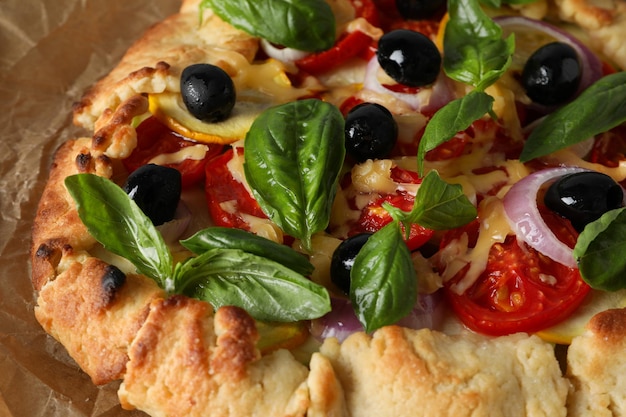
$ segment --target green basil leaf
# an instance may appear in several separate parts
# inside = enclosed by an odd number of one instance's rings
[[[310,250],[312,235],[326,228],[329,222],[332,203],[336,193],[338,176],[343,164],[345,154],[344,137],[344,118],[336,107],[320,100],[311,99],[292,102],[268,109],[255,120],[245,139],[244,156],[244,170],[248,184],[264,212],[289,235],[301,239],[306,250]]]
[[[150,220],[130,197],[117,185],[108,179],[92,174],[78,174],[65,178],[66,187],[76,203],[79,216],[91,235],[108,250],[129,260],[137,269],[141,273],[155,280],[163,288],[169,291],[173,289],[172,275],[173,271],[173,262],[171,254],[160,233]]]
[[[538,0],[480,0],[480,3],[488,7],[497,8],[495,9],[499,8],[504,4],[514,4],[512,5],[528,4],[536,2]]]
[[[217,309],[222,306],[233,305],[244,309],[257,320],[264,321],[291,322],[318,318],[330,311],[330,298],[326,289],[279,263],[235,249],[212,249],[176,265],[175,276],[178,291],[188,296],[209,302]]]
[[[577,259],[582,278],[593,288],[606,291],[614,291],[626,288],[626,249],[626,208],[606,212],[601,218],[587,225],[579,236],[574,251],[574,255]]]
[[[477,214],[476,208],[465,195],[461,186],[457,184],[449,184],[442,179],[436,171],[430,171],[424,178],[417,192],[413,209],[410,213],[406,213],[398,218],[405,224],[405,229],[409,229],[412,222],[427,228],[435,230],[447,230],[463,226],[476,218]]]
[[[626,72],[618,72],[604,77],[599,80],[582,92],[576,99],[550,114],[537,126],[533,130],[527,139],[519,161],[526,162],[538,157],[546,155],[588,139],[598,134],[609,130],[626,121]]]
[[[203,0],[200,5],[201,9],[210,8],[218,16],[235,27],[257,37],[263,38],[273,43],[296,49],[307,51],[321,51],[331,48],[335,41],[335,18],[330,6],[323,0]]]
[[[356,256],[351,272],[351,279],[350,298],[356,314],[367,333],[373,331],[383,326],[393,324],[410,313],[417,300],[417,280],[410,252],[402,238],[399,224],[394,221],[385,226],[371,236]]]
[[[418,173],[423,174],[423,164],[426,153],[454,137],[457,133],[466,129],[475,121],[481,118],[487,113],[491,111],[494,100],[491,96],[481,91],[475,90],[468,94],[452,101],[437,111],[433,116],[426,126],[423,136],[419,143],[417,156],[418,164]]]
[[[189,238],[180,242],[185,247],[196,254],[201,254],[212,249],[238,249],[262,257],[275,261],[305,276],[309,276],[313,272],[314,267],[305,256],[289,247],[240,229],[220,227],[211,227],[199,231]]]
[[[497,80],[504,73],[511,63],[511,59],[515,46],[513,34],[503,40],[501,27],[492,20],[481,8],[478,0],[448,0],[448,6],[449,20],[445,27],[444,39],[443,68],[447,75],[456,80],[473,86],[477,89],[482,91]]]

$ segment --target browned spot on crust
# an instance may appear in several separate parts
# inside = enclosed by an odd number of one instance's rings
[[[138,94],[121,103],[119,107],[114,111],[105,111],[97,123],[95,132],[92,141],[92,149],[100,152],[104,152],[110,147],[118,143],[122,143],[128,140],[129,136],[133,141],[135,136],[134,130],[130,126],[134,117],[145,113],[148,109],[148,100],[144,95]]]
[[[86,152],[87,153],[79,153],[76,158],[76,166],[79,172],[83,173],[88,172],[92,161],[92,157],[90,153]]]
[[[626,309],[610,309],[597,314],[591,319],[587,326],[588,329],[594,333],[601,339],[608,343],[617,343],[625,337],[626,333]]]
[[[96,258],[73,258],[68,253],[63,261],[65,268],[56,278],[41,289],[35,314],[44,329],[62,343],[74,359],[98,386],[123,377],[128,359],[127,349],[147,317],[149,304],[155,298],[161,297],[163,293],[154,282],[142,276],[132,275],[112,287],[103,286],[113,267]]]

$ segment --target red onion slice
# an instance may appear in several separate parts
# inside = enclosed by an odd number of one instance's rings
[[[260,44],[263,51],[270,57],[284,63],[291,63],[297,60],[308,56],[310,52],[293,49],[294,48],[278,47],[274,46],[272,43],[264,39],[260,39]]]
[[[455,98],[451,81],[445,74],[440,73],[435,82],[430,88],[425,88],[416,93],[406,93],[396,92],[389,89],[382,85],[378,78],[378,73],[380,66],[376,56],[370,59],[367,65],[362,88],[378,93],[391,96],[405,103],[412,109],[419,112],[434,112]]]
[[[566,43],[573,47],[580,58],[582,69],[582,75],[579,87],[575,95],[576,96],[604,75],[603,74],[603,66],[601,61],[590,49],[574,36],[567,32],[557,27],[546,22],[521,16],[499,16],[494,18],[494,21],[500,25],[505,31],[513,33],[525,29],[535,30],[546,34],[554,38],[560,42]]]
[[[508,222],[515,233],[517,237],[539,252],[568,267],[577,268],[576,261],[570,248],[558,239],[542,218],[537,205],[536,197],[541,186],[548,181],[562,176],[588,170],[577,167],[557,167],[534,172],[513,185],[504,197],[503,203]]]
[[[349,300],[344,298],[331,297],[331,311],[321,318],[311,322],[311,334],[317,339],[321,341],[327,338],[332,337],[336,338],[341,342],[354,332],[364,331],[363,327],[359,321]],[[440,325],[443,319],[442,296],[440,292],[433,293],[435,294],[420,295],[418,301],[410,314],[396,323],[401,326],[413,329],[429,328],[432,329]]]

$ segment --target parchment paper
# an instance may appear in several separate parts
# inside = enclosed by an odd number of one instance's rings
[[[115,384],[98,389],[68,356],[62,346],[44,332],[34,318],[33,309],[35,298],[30,282],[29,248],[31,223],[44,185],[53,152],[63,141],[81,132],[71,125],[71,106],[88,86],[107,73],[116,63],[130,44],[150,25],[177,10],[181,0],[0,0],[0,417],[139,416],[143,413],[122,411],[118,404]]]

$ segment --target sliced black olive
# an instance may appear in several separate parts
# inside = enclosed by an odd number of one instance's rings
[[[444,10],[446,2],[443,0],[396,0],[396,6],[401,16],[405,19],[411,19],[418,20],[431,18]]]
[[[582,231],[587,224],[596,220],[608,211],[622,207],[624,195],[621,186],[609,176],[598,172],[588,171],[565,175],[549,186],[544,197],[544,204],[550,209],[563,217],[570,220],[575,230]]]
[[[343,241],[336,249],[333,254],[331,261],[331,271],[330,269],[331,280],[345,295],[349,295],[350,291],[350,275],[356,256],[372,234],[370,233],[362,233],[353,236]]]
[[[397,140],[398,130],[397,123],[388,109],[376,103],[361,103],[353,108],[346,116],[345,131],[345,144],[347,153],[351,156],[358,162],[362,162],[368,159],[384,159],[390,154]]]
[[[217,66],[209,64],[195,64],[187,67],[183,70],[180,83],[182,99],[189,112],[195,117],[200,120],[212,123],[221,121],[227,118],[230,114],[235,104],[236,98],[236,93],[234,84],[230,76],[223,70]]]
[[[380,65],[386,73],[398,83],[413,87],[425,86],[434,82],[439,74],[442,60],[440,52],[434,43],[426,36],[418,32],[405,29],[398,29],[387,33],[380,38],[378,45],[377,58]]]
[[[545,105],[555,105],[563,103],[572,98],[579,86],[582,75],[582,68],[576,51],[569,44],[558,42],[553,42],[542,47],[533,53],[526,63],[522,73],[522,84],[527,94],[534,102]]]
[[[159,225],[164,223],[173,219],[182,191],[181,175],[179,171],[173,168],[152,164],[148,164],[139,168],[132,173],[127,180],[123,188],[126,193],[134,200],[141,209],[152,221],[154,225]]]

